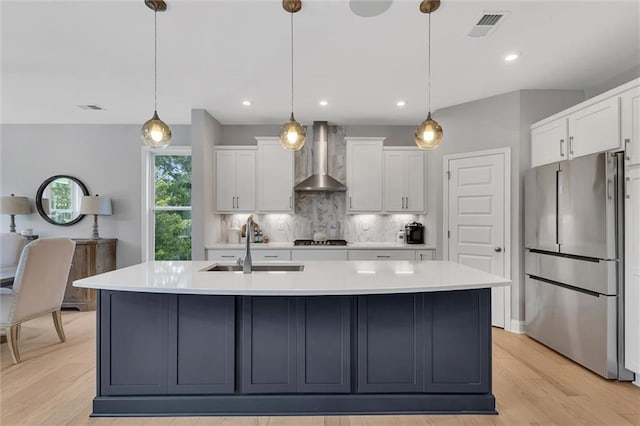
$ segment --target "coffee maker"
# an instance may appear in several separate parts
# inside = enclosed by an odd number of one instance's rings
[[[424,244],[424,226],[420,223],[414,221],[409,223],[405,225],[406,241],[407,244]]]

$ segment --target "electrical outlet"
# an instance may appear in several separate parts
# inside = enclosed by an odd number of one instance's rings
[[[279,222],[278,226],[278,230],[283,231],[284,231],[285,227],[285,223],[283,222]]]
[[[361,224],[361,228],[363,231],[367,231],[369,230],[369,226],[368,223],[364,222]]]

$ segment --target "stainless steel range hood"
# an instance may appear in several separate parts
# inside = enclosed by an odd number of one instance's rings
[[[313,123],[313,150],[312,154],[313,174],[298,184],[294,188],[295,191],[320,191],[329,192],[346,191],[346,186],[332,177],[328,175],[328,125],[326,121],[317,121]]]

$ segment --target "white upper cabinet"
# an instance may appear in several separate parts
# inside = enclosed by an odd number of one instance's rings
[[[627,163],[640,164],[640,149],[638,149],[638,122],[640,115],[639,95],[640,89],[640,78],[632,81],[588,100],[532,125],[531,130],[531,166],[533,167],[605,151],[626,150]]]
[[[564,160],[568,159],[568,127],[566,118],[562,118],[545,125],[532,129],[531,138],[531,157],[532,167]]]
[[[621,149],[620,130],[620,100],[617,95],[612,98],[596,103],[569,115],[569,157],[573,158],[600,152],[617,149]]]
[[[410,213],[423,213],[425,209],[425,153],[414,148],[409,149],[384,149],[384,179],[383,210],[387,212]]]
[[[216,180],[215,184],[216,192],[216,211],[226,213],[253,212],[255,209],[256,187],[256,152],[255,147],[241,149],[237,148],[231,149],[216,149],[215,154],[216,174]]]
[[[625,153],[626,165],[635,165],[640,164],[640,87],[637,87],[623,94],[621,100],[622,106],[622,121],[621,136]]]
[[[293,212],[293,204],[294,200],[293,196],[294,178],[294,152],[286,150],[282,148],[279,138],[256,138],[258,142],[257,158],[257,210],[262,213],[277,212]]]
[[[383,142],[385,138],[345,138],[347,147],[347,213],[372,213],[381,212],[383,207],[382,197],[383,179]]]

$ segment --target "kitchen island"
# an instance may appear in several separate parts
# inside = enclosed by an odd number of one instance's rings
[[[368,261],[334,262],[304,262],[301,269],[289,262],[271,262],[269,268],[276,269],[252,274],[230,271],[234,265],[219,265],[210,261],[150,262],[75,281],[74,286],[98,289],[97,392],[93,405],[93,416],[345,414],[386,413],[496,413],[491,383],[491,287],[509,285],[508,280],[452,262]]]

